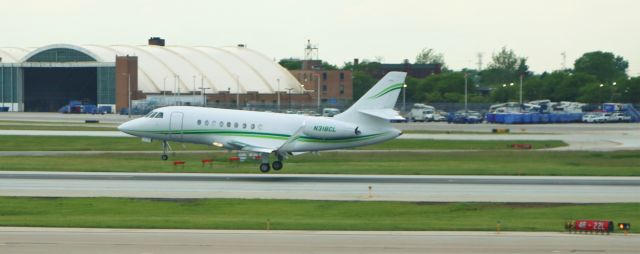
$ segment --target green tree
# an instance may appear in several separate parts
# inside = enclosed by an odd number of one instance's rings
[[[492,61],[489,65],[489,69],[499,69],[508,71],[515,72],[517,67],[518,61],[519,60],[514,51],[506,48],[504,45],[499,52],[492,54]]]
[[[586,53],[576,60],[574,64],[574,71],[577,73],[586,73],[594,76],[601,82],[612,82],[627,79],[626,71],[629,63],[620,56],[616,56],[610,52],[595,51]]]
[[[496,88],[499,88],[502,84],[514,82],[518,81],[520,75],[530,76],[529,67],[527,64],[527,59],[523,57],[518,57],[513,50],[503,47],[496,53],[492,54],[492,61],[487,68],[479,73],[480,79],[480,83]]]
[[[353,74],[353,101],[355,101],[361,98],[377,81],[370,75],[366,72],[362,71],[354,71]]]
[[[281,59],[279,62],[280,65],[288,70],[298,70],[302,69],[302,61],[298,59]]]
[[[423,48],[417,55],[415,61],[416,64],[437,64],[441,66],[442,69],[446,68],[446,67],[443,54],[435,52],[435,50],[431,48]]]

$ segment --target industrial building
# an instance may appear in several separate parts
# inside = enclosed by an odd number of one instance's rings
[[[147,45],[84,45],[56,44],[35,48],[0,47],[0,107],[7,108],[11,111],[55,111],[73,99],[100,106],[109,106],[115,111],[130,107],[130,101],[155,101],[159,105],[200,105],[204,102],[209,106],[233,104],[243,107],[252,104],[280,104],[280,100],[285,100],[303,101],[310,104],[318,100],[317,93],[304,87],[290,72],[268,57],[243,45],[221,47],[201,46],[166,46],[163,39],[152,37]]]

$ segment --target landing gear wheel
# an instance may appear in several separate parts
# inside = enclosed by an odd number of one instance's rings
[[[283,165],[284,164],[280,161],[274,161],[272,164],[272,168],[277,171],[278,170],[282,169]]]
[[[168,160],[168,155],[164,154],[161,156],[162,161],[163,160]]]
[[[270,171],[270,167],[269,163],[262,163],[259,168],[262,173],[266,173]]]

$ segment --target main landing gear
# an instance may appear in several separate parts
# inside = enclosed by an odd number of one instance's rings
[[[168,160],[169,156],[167,154],[168,151],[172,149],[166,140],[163,140],[162,144],[163,148],[163,154],[161,155],[161,159],[164,160]]]
[[[266,173],[270,171],[271,167],[272,169],[277,171],[283,168],[283,156],[279,154],[277,154],[277,160],[275,161],[270,165],[269,162],[270,161],[269,156],[270,154],[263,153],[261,157],[262,157],[262,162],[259,167],[259,169],[262,173]]]

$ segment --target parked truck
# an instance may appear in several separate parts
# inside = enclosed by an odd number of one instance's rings
[[[431,106],[425,104],[417,103],[415,104],[414,104],[410,112],[409,118],[414,122],[425,122],[432,121],[434,120],[435,108]]]

